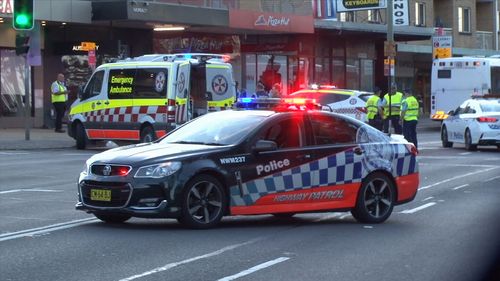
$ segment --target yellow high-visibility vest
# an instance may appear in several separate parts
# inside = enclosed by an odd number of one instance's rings
[[[374,119],[375,117],[378,113],[378,104],[380,100],[380,97],[376,95],[372,95],[367,101],[366,104],[367,112],[367,116],[368,120]]]
[[[407,97],[403,102],[403,104],[407,104],[407,108],[403,117],[404,120],[407,121],[418,120],[419,106],[418,100],[415,97],[411,96],[409,97]]]
[[[58,93],[67,91],[66,90],[66,88],[61,84],[57,82],[59,81],[55,81],[52,85],[53,86],[55,82],[56,83],[58,87],[58,91],[55,93],[53,92],[53,88],[52,86],[51,88],[52,96],[51,94],[51,99],[52,103],[57,102],[66,102],[67,98],[67,95],[65,94],[55,94]]]
[[[390,96],[391,95],[387,94],[384,96],[385,103],[384,108],[384,117],[388,117],[389,115],[389,104],[391,104],[391,116],[399,116],[400,114],[401,103],[403,95],[401,92],[395,92],[394,95]]]

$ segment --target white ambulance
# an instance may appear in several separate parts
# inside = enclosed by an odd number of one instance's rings
[[[191,119],[206,113],[230,108],[235,101],[236,93],[229,56],[212,54],[189,53],[187,54],[161,55],[146,55],[114,63],[104,64],[97,68],[86,85],[79,94],[79,98],[72,104],[69,115],[68,134],[76,140],[77,149],[85,149],[88,140],[128,140],[144,142],[149,142],[164,135],[169,131]]]
[[[482,96],[488,94],[500,93],[500,57],[456,57],[452,58],[438,59],[433,61],[431,77],[431,119],[442,121],[448,117],[448,112],[457,108],[466,100],[470,99],[473,96]]]

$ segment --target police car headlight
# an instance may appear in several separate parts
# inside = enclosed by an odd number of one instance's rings
[[[139,169],[134,176],[134,178],[161,178],[166,177],[171,175],[177,171],[181,168],[181,163],[179,162],[168,162],[166,163],[146,166],[139,168]]]

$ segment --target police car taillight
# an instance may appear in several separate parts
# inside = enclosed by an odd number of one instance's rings
[[[479,122],[490,123],[498,122],[497,121],[498,119],[493,117],[479,117],[475,119]]]
[[[412,143],[407,143],[406,146],[407,150],[414,156],[417,156],[418,155],[418,151],[414,144]]]

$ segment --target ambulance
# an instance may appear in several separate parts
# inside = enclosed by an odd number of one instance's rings
[[[120,140],[149,142],[161,137],[171,130],[192,119],[209,112],[229,109],[235,101],[236,95],[235,83],[232,74],[232,69],[228,55],[194,53],[166,55],[158,54],[142,56],[113,63],[103,64],[96,69],[88,82],[80,92],[76,101],[72,104],[69,115],[68,134],[76,140],[77,149],[84,149],[89,141],[106,140]]]
[[[431,77],[431,112],[430,117],[432,120],[441,121],[447,118],[449,112],[458,108],[464,101],[469,99],[474,96],[480,96],[500,93],[500,57],[495,56],[491,57],[460,57],[437,59],[433,61]]]

